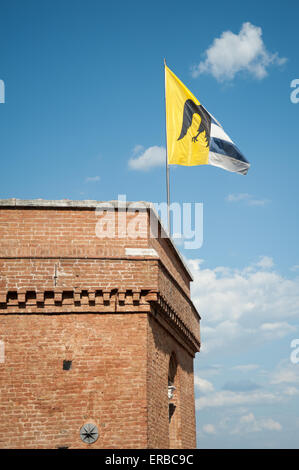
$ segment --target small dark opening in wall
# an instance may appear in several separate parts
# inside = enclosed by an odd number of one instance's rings
[[[176,407],[173,403],[170,403],[169,406],[169,422],[170,422],[175,411]]]
[[[70,449],[69,448],[68,446],[67,446],[62,446],[57,448],[60,450]]]
[[[72,365],[72,361],[68,360],[64,360],[63,363],[63,370],[70,370]]]

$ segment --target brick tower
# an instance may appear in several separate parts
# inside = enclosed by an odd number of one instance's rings
[[[128,202],[121,207],[116,202],[102,203],[100,212],[99,203],[92,201],[11,200],[0,200],[0,341],[2,353],[0,357],[0,448],[192,448],[196,447],[193,360],[200,347],[199,316],[190,299],[190,274],[171,240],[166,237],[151,204],[135,202],[133,211]],[[152,220],[157,222],[158,237],[151,237],[149,227]],[[133,233],[138,225],[138,237]]]

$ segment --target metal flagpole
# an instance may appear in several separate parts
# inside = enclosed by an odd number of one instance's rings
[[[166,71],[165,67],[166,65],[166,61],[164,57],[164,64],[165,84],[165,128],[166,148],[166,179],[167,199],[167,222],[168,234],[169,238],[171,236],[170,223],[170,194],[169,173],[168,157],[167,142],[167,126],[166,105]]]

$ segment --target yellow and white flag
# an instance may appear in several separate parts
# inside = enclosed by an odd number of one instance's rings
[[[165,65],[165,84],[166,106],[166,119],[167,141],[168,164],[191,166],[209,164],[237,173],[246,174],[250,165],[243,155],[230,138],[224,131],[222,127],[204,107],[200,103],[197,99],[169,68]]]

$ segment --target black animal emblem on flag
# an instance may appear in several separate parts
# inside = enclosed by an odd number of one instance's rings
[[[184,105],[183,118],[182,129],[179,137],[177,140],[183,139],[187,133],[187,132],[191,125],[194,114],[198,114],[200,117],[200,123],[196,135],[192,137],[192,142],[197,142],[200,134],[205,131],[205,135],[207,143],[207,148],[210,142],[210,138],[211,118],[208,112],[204,109],[202,105],[196,105],[191,99],[187,99]]]

